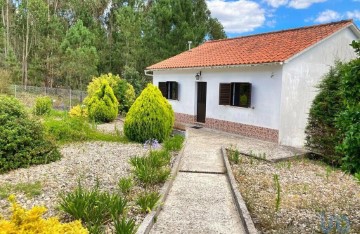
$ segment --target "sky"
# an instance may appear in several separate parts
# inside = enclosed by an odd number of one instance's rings
[[[345,19],[353,19],[355,24],[360,28],[360,0],[207,0],[208,8],[210,9],[212,16],[218,18],[224,27],[226,33],[229,38],[233,37],[280,30],[301,27],[337,21]]]

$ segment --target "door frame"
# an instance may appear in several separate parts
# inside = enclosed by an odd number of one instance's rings
[[[205,123],[206,119],[206,111],[207,93],[207,82],[201,81],[197,82],[196,83],[196,92],[197,90],[196,97],[196,122],[203,123]],[[202,97],[205,99],[205,103],[201,102],[199,102],[199,98],[201,94],[205,95]],[[201,92],[205,92],[203,93],[201,93],[200,87],[201,88],[205,89]],[[199,114],[200,110],[202,112],[200,116]],[[203,105],[199,107],[199,104]],[[200,84],[202,85],[199,85]]]

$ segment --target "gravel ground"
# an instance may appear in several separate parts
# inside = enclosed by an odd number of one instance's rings
[[[275,163],[271,163],[260,160],[253,159],[242,155],[239,165],[232,165],[234,174],[237,180],[240,191],[246,202],[255,224],[262,233],[314,233],[321,232],[321,213],[324,212],[325,220],[329,220],[331,216],[335,216],[346,215],[350,221],[350,233],[360,233],[360,186],[352,176],[347,175],[341,171],[329,167],[320,162],[304,159]],[[279,212],[275,212],[275,207],[276,193],[274,179],[274,174],[278,174],[281,188],[281,199]]]
[[[29,168],[18,169],[2,175],[0,175],[0,184],[7,183],[13,184],[40,181],[43,187],[42,194],[31,198],[26,197],[24,194],[15,194],[19,203],[28,209],[35,205],[44,205],[49,209],[45,217],[57,215],[56,205],[58,204],[58,194],[61,192],[67,192],[72,190],[77,186],[79,179],[83,186],[88,188],[94,186],[97,180],[100,182],[100,189],[108,191],[114,191],[120,177],[126,176],[130,174],[130,166],[128,162],[130,157],[136,155],[142,155],[146,152],[140,144],[124,144],[105,142],[87,142],[67,145],[62,147],[61,151],[63,158],[59,161],[44,165],[33,166]],[[0,213],[6,214],[8,202],[6,198],[0,201]]]

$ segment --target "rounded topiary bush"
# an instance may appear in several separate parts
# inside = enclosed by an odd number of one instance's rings
[[[42,115],[49,114],[51,112],[52,106],[52,101],[50,97],[44,96],[42,97],[40,97],[36,98],[36,101],[34,111],[35,115]]]
[[[119,104],[114,94],[112,89],[109,84],[106,80],[102,80],[100,88],[91,96],[88,96],[84,101],[87,105],[89,118],[98,122],[111,122],[117,117],[118,113],[118,106]]]
[[[149,84],[142,92],[131,107],[126,117],[124,125],[124,132],[127,137],[131,140],[143,143],[147,140],[152,139],[156,139],[160,142],[164,141],[171,133],[174,122],[174,113],[171,106],[168,102],[162,95],[160,91],[156,86]]]
[[[33,164],[42,164],[51,162],[60,159],[60,154],[54,144],[45,137],[43,126],[39,123],[29,117],[25,110],[24,106],[19,103],[19,101],[14,98],[5,96],[0,96],[0,173],[2,173],[14,169],[22,167],[26,167]]]

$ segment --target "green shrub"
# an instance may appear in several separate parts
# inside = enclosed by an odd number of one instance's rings
[[[133,167],[133,171],[136,178],[146,186],[151,185],[162,183],[166,181],[170,174],[170,170],[168,166],[167,166],[170,162],[171,156],[169,152],[165,150],[159,151],[150,151],[149,155],[145,157],[133,157],[130,159],[130,163]]]
[[[341,137],[335,124],[335,118],[344,108],[343,102],[344,102],[340,87],[344,69],[346,69],[346,64],[336,63],[335,67],[331,67],[329,72],[324,77],[318,88],[319,88],[319,92],[316,96],[313,102],[309,113],[308,122],[305,133],[306,133],[306,145],[309,150],[324,157],[328,162],[334,165],[340,165],[341,163],[342,154],[336,151],[335,147],[339,142]]]
[[[342,137],[342,141],[338,145],[337,149],[339,153],[345,155],[342,159],[342,169],[351,172],[351,173],[360,172],[360,57],[349,62],[347,69],[343,73],[343,78],[341,84],[341,90],[344,98],[345,110],[342,111],[336,121],[336,125],[339,129],[340,133]],[[360,55],[360,42],[354,42],[352,44],[359,57]]]
[[[96,91],[94,95],[89,95],[84,101],[87,105],[88,109],[89,117],[97,122],[111,122],[117,117],[118,113],[118,106],[119,104],[114,94],[112,89],[109,84],[106,80],[101,80],[101,84],[100,88]]]
[[[88,111],[86,107],[86,106],[81,105],[77,105],[75,106],[69,111],[69,115],[72,117],[82,117],[87,118],[88,116]]]
[[[119,105],[119,111],[122,113],[127,113],[134,102],[136,97],[135,90],[132,85],[127,82],[126,80],[122,79],[120,79],[117,86],[114,90],[114,93],[116,97],[117,97],[120,104]]]
[[[45,133],[42,125],[29,117],[25,110],[24,106],[19,103],[19,101],[14,98],[4,96],[0,96],[0,173],[2,173],[10,170],[35,164],[43,164],[58,160],[61,156],[55,145],[45,137]]]
[[[72,192],[65,194],[60,194],[60,209],[70,215],[74,219],[79,219],[85,223],[86,227],[90,230],[101,230],[101,226],[107,222],[111,218],[116,218],[124,214],[127,203],[127,201],[120,196],[115,194],[110,194],[107,192],[100,192],[98,185],[93,188],[89,190],[83,189],[79,182],[78,187]]]
[[[174,137],[169,138],[164,141],[164,148],[169,151],[180,151],[183,145],[185,138],[183,136],[179,135],[175,135]]]
[[[127,219],[124,217],[122,217],[120,221],[120,219],[115,219],[114,222],[115,233],[118,234],[135,234],[137,229],[136,224],[134,219]]]
[[[123,177],[125,178],[120,178],[119,182],[118,183],[119,190],[120,190],[122,194],[127,195],[129,194],[133,186],[133,181],[131,177]]]
[[[114,75],[110,73],[108,74],[104,74],[99,77],[93,78],[87,89],[88,95],[91,96],[95,95],[96,91],[100,88],[104,80],[108,82],[110,86],[113,90],[114,94],[117,99],[119,103],[119,107],[118,108],[119,112],[123,113],[127,113],[129,109],[135,100],[135,91],[132,85],[127,82],[126,80],[122,79],[117,75]]]
[[[154,208],[156,204],[160,198],[160,194],[157,192],[152,192],[148,193],[146,192],[142,194],[137,198],[136,203],[141,209],[142,213],[150,213]]]
[[[37,96],[34,110],[34,114],[37,115],[42,115],[49,114],[51,112],[52,108],[52,102],[51,98],[47,96],[42,96],[44,97],[38,97]]]
[[[139,97],[136,100],[130,109],[126,117],[124,125],[124,132],[127,137],[131,140],[143,143],[144,142],[149,139],[156,139],[161,142],[168,138],[172,130],[174,122],[174,113],[171,106],[168,102],[162,95],[160,91],[156,86],[149,84],[143,91]]]

